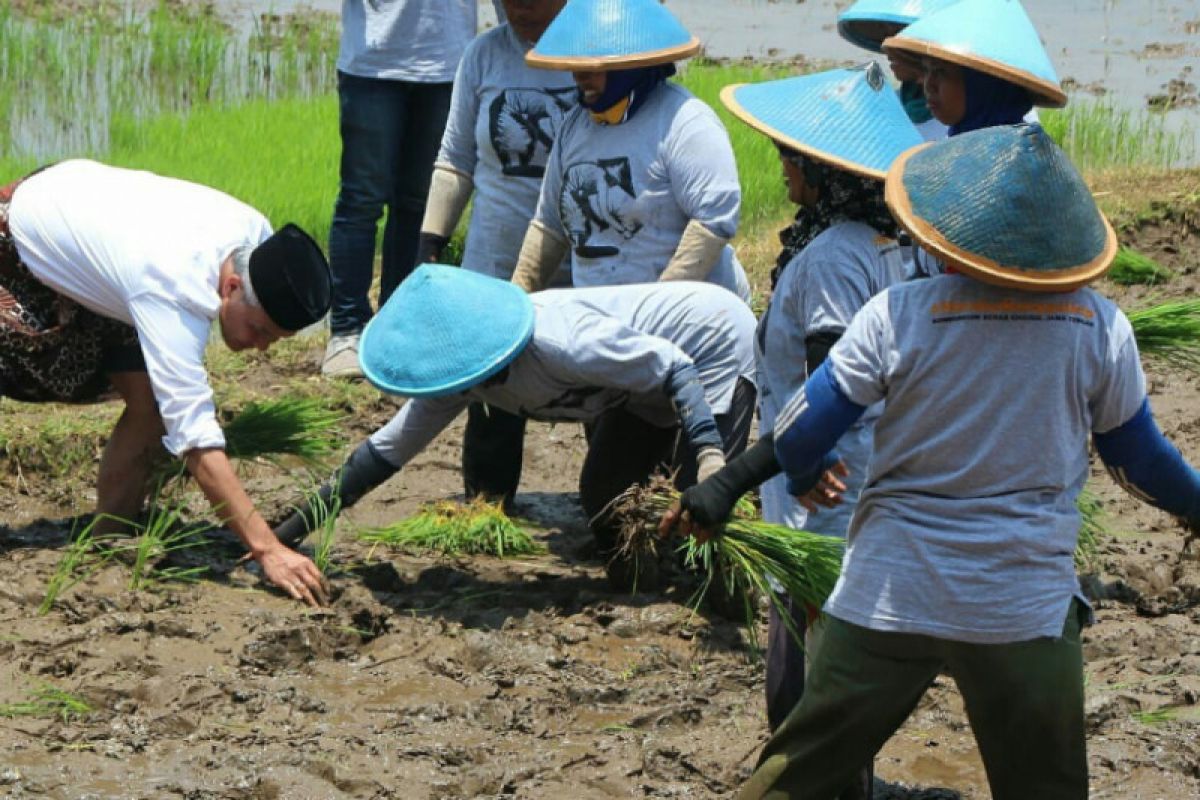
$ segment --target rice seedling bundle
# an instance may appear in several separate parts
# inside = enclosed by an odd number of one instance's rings
[[[677,547],[683,552],[686,563],[700,569],[704,576],[702,585],[691,603],[697,606],[715,582],[732,597],[742,599],[753,646],[758,647],[753,619],[755,595],[767,596],[775,605],[791,629],[790,618],[779,592],[780,588],[798,605],[821,608],[839,577],[844,547],[844,540],[768,523],[753,517],[753,507],[743,502],[719,534],[701,543],[690,537]],[[679,495],[665,478],[657,478],[648,486],[633,486],[614,501],[610,508],[620,527],[618,557],[654,557],[661,541],[657,528],[662,516]],[[791,635],[803,646],[802,636],[794,628]]]
[[[1128,316],[1141,354],[1161,361],[1170,366],[1193,372],[1200,371],[1200,299],[1173,301],[1130,312]]]
[[[231,458],[250,460],[258,459],[272,461],[293,456],[311,469],[324,469],[326,460],[338,449],[337,427],[342,417],[340,413],[326,408],[318,398],[286,397],[278,399],[250,403],[225,426],[226,451]]]
[[[1107,274],[1108,279],[1120,285],[1152,285],[1166,282],[1173,277],[1173,273],[1161,264],[1133,249],[1121,247]]]
[[[539,553],[544,550],[525,530],[506,515],[499,503],[492,503],[478,498],[465,504],[447,501],[428,504],[417,514],[392,525],[363,532],[360,537],[365,541],[413,550],[430,550],[449,555],[493,555],[501,558]]]
[[[92,707],[83,699],[46,683],[29,694],[29,699],[23,702],[0,704],[0,717],[11,718],[25,717],[44,718],[58,718],[64,723],[70,722],[73,718],[85,716],[93,711]]]
[[[1085,488],[1080,494],[1076,502],[1080,515],[1081,523],[1074,555],[1074,561],[1077,572],[1084,574],[1096,571],[1097,567],[1099,538],[1108,532],[1104,514],[1100,500],[1094,493]]]

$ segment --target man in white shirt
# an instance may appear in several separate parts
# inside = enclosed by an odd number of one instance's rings
[[[329,267],[318,245],[298,227],[289,224],[274,234],[264,215],[228,195],[197,184],[75,159],[54,165],[0,190],[0,394],[28,402],[94,402],[114,390],[127,404],[102,455],[97,486],[97,513],[117,519],[133,519],[144,501],[152,453],[162,446],[183,461],[222,518],[244,542],[270,581],[295,598],[315,605],[325,597],[320,573],[309,559],[282,545],[255,509],[228,461],[203,360],[213,320],[219,320],[221,335],[231,350],[263,349],[324,317],[331,299]]]

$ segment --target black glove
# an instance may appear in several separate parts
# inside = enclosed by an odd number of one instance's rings
[[[731,515],[739,498],[748,491],[781,472],[781,468],[775,457],[773,434],[766,434],[751,447],[705,481],[685,490],[681,497],[681,508],[688,512],[693,522],[703,528],[714,529],[725,523]]]
[[[440,263],[442,252],[449,240],[448,237],[426,232],[420,232],[419,236],[416,261],[417,265],[428,263]]]
[[[329,508],[336,489],[342,510],[351,507],[364,495],[396,473],[398,469],[380,456],[368,439],[357,447],[329,481],[321,485],[317,492],[324,507]],[[296,512],[274,529],[276,535],[283,544],[295,548],[317,525],[311,503],[299,503]]]

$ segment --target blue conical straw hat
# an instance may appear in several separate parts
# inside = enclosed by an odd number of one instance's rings
[[[364,375],[382,391],[409,397],[434,397],[465,391],[499,372],[520,354],[532,335],[534,323],[534,307],[528,295],[514,284],[451,266],[428,264],[418,267],[396,290],[367,326],[360,341],[359,356]]]
[[[1069,159],[1037,123],[986,128],[911,149],[896,160],[887,176],[885,199],[896,220],[926,249],[963,272],[988,283],[1041,292],[1069,291],[1089,283],[1106,271],[1117,251],[1116,234],[1096,205],[1086,183]]]
[[[527,63],[534,67],[560,70],[601,71],[662,64],[690,57],[699,51],[700,43],[658,0],[569,0],[526,56]]]
[[[840,35],[849,42],[874,52],[880,52],[883,39],[892,34],[884,34],[876,28],[880,24],[905,27],[928,15],[951,5],[959,0],[859,0],[839,15],[837,28]]]
[[[1037,106],[1063,107],[1067,100],[1051,61],[1030,19],[1018,0],[960,0],[946,8],[923,17],[883,43],[884,51],[898,50],[921,56],[927,55],[984,72],[1023,87],[1030,92]]]
[[[900,154],[924,140],[912,124],[896,94],[877,65],[870,63],[857,68],[841,69],[760,83],[726,86],[721,93],[721,100],[736,116],[777,142],[845,170],[883,180],[891,164]]]

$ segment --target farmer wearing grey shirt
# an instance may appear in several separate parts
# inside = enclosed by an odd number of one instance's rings
[[[525,64],[525,54],[561,8],[565,0],[506,1],[509,22],[477,38],[466,50],[456,77],[450,113],[434,172],[421,233],[418,263],[437,263],[473,192],[475,197],[462,258],[463,268],[509,281],[523,237],[536,208],[547,158],[559,126],[577,100],[577,91],[569,73],[533,69]],[[474,403],[469,408],[462,455],[463,479],[467,497],[482,495],[510,502],[517,490],[522,466],[525,419]],[[560,270],[555,284],[570,285],[569,268]]]
[[[589,0],[576,0],[562,11],[526,58],[530,64],[545,69],[571,69],[579,88],[581,106],[566,116],[548,160],[536,216],[524,238],[513,281],[531,292],[546,286],[563,256],[569,253],[573,285],[583,287],[675,280],[700,280],[717,284],[748,300],[749,286],[728,242],[737,231],[741,194],[735,161],[727,133],[712,109],[681,87],[666,81],[675,72],[673,61],[694,53],[699,44],[656,0],[625,0],[616,15],[610,4]]]
[[[742,301],[718,287],[682,282],[650,287],[616,287],[597,290],[552,290],[529,296],[512,284],[441,265],[424,265],[402,286],[365,333],[362,355],[364,373],[383,390],[412,397],[393,419],[357,448],[337,475],[337,494],[345,508],[411,461],[474,400],[532,420],[589,422],[594,426],[580,480],[580,496],[604,557],[611,554],[615,535],[602,511],[622,490],[649,477],[659,466],[676,466],[682,486],[713,473],[745,445],[753,409],[753,315]],[[302,536],[309,523],[299,514],[280,527],[281,537]]]
[[[838,436],[872,404],[884,399],[868,479],[852,523],[842,575],[826,605],[827,624],[801,703],[768,743],[741,797],[832,797],[850,781],[856,769],[901,725],[940,670],[947,670],[961,690],[994,798],[1086,798],[1088,790],[1080,629],[1091,618],[1072,565],[1080,521],[1075,502],[1087,476],[1089,437],[1110,473],[1134,495],[1194,524],[1200,524],[1200,477],[1160,433],[1151,414],[1131,324],[1112,303],[1084,286],[1109,268],[1117,243],[1078,172],[1038,125],[1020,125],[976,131],[906,152],[889,171],[886,200],[902,225],[956,273],[891,287],[865,305],[821,366],[781,412],[774,434],[705,483],[686,492],[681,507],[703,528],[715,525],[741,490],[782,467],[797,494],[812,486]],[[681,515],[674,510],[663,523],[669,528]]]
[[[373,276],[378,224],[385,211],[379,300],[381,305],[415,265],[419,234],[434,161],[450,105],[452,83],[459,59],[477,30],[477,0],[343,0],[341,45],[338,61],[339,128],[342,146],[339,171],[340,185],[330,230],[329,250],[334,289],[330,318],[330,338],[322,363],[322,375],[333,378],[361,378],[356,355],[360,334],[373,313],[369,295]]]

